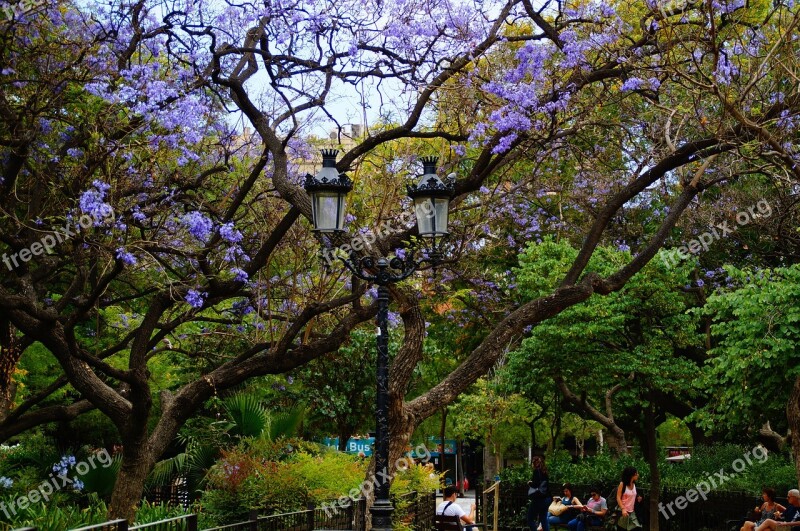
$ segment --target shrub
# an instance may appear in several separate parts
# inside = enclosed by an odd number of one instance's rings
[[[662,467],[662,480],[665,486],[680,488],[691,488],[723,469],[730,479],[723,485],[718,486],[716,490],[747,492],[759,496],[763,487],[772,487],[783,493],[790,488],[796,488],[797,480],[793,463],[787,456],[779,453],[770,453],[762,463],[752,454],[752,447],[729,444],[706,447],[696,447],[693,451],[692,458],[676,464],[667,464]],[[734,463],[739,460],[746,465],[741,472],[734,472]]]
[[[82,509],[76,505],[56,504],[52,502],[31,504],[24,509],[15,508],[15,515],[11,518],[10,527],[4,527],[4,523],[0,523],[0,529],[4,530],[20,527],[35,527],[40,531],[61,531],[103,522],[107,519],[107,507],[103,501],[93,495],[88,498],[88,506]],[[13,500],[3,500],[7,506]]]
[[[305,509],[309,503],[319,504],[348,494],[350,490],[359,486],[365,477],[366,462],[356,457],[340,453],[315,444],[294,440],[283,439],[273,443],[262,441],[244,441],[232,450],[223,453],[222,457],[210,470],[208,476],[208,486],[200,501],[203,512],[204,524],[225,524],[245,519],[250,509],[257,509],[262,514],[276,514]]]
[[[419,464],[414,464],[406,468],[397,470],[390,487],[394,500],[395,515],[393,521],[393,531],[409,531],[413,529],[410,525],[414,516],[411,511],[412,498],[403,495],[415,491],[419,497],[434,491],[439,487],[441,479],[439,474],[432,472],[432,468]]]
[[[647,463],[643,459],[632,456],[623,456],[617,459],[606,454],[588,457],[574,463],[568,452],[557,452],[546,460],[548,468],[552,492],[557,493],[559,485],[568,482],[573,484],[586,486],[597,485],[605,490],[619,483],[622,469],[628,466],[633,466],[637,468],[640,474],[640,482],[644,484],[649,480],[649,471]],[[525,483],[531,479],[532,472],[530,466],[526,464],[507,468],[500,472],[501,481],[517,485]]]
[[[752,447],[726,444],[705,447],[701,446],[695,447],[691,458],[679,463],[670,463],[663,459],[659,464],[662,488],[689,489],[721,470],[729,475],[729,480],[714,490],[720,491],[741,491],[759,495],[763,487],[768,486],[784,491],[790,488],[796,488],[797,482],[794,464],[786,455],[771,453],[766,461],[762,463],[752,454]],[[559,452],[547,459],[552,493],[556,492],[560,484],[567,482],[582,486],[598,485],[605,491],[619,484],[621,470],[627,466],[635,466],[640,473],[639,490],[647,489],[649,482],[649,466],[643,458],[632,456],[623,456],[617,459],[607,454],[591,456],[574,463],[568,452]],[[504,469],[499,476],[507,484],[518,485],[526,483],[531,477],[530,465],[520,465]],[[740,472],[730,474],[737,458],[748,465]],[[750,456],[749,464],[744,455]]]

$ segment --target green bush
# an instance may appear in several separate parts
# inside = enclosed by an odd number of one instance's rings
[[[40,531],[60,531],[100,523],[107,520],[107,507],[104,502],[95,496],[88,496],[89,503],[87,507],[83,508],[73,505],[54,503],[52,499],[47,503],[38,503],[30,505],[23,509],[15,508],[16,513],[8,524],[0,522],[0,530],[6,531],[10,529],[21,527],[35,527]],[[3,500],[8,508],[11,500]]]
[[[662,460],[659,464],[662,488],[688,489],[724,470],[729,480],[713,489],[717,491],[744,491],[758,496],[765,486],[776,488],[779,492],[798,487],[794,463],[784,454],[771,453],[766,460],[751,447],[728,444],[695,447],[691,458],[679,463],[672,463]],[[553,492],[558,491],[557,486],[565,482],[581,485],[597,485],[604,490],[611,489],[619,483],[622,469],[627,466],[635,466],[640,473],[639,488],[644,490],[649,484],[649,466],[643,458],[632,456],[624,456],[617,459],[605,454],[585,458],[575,463],[567,452],[559,452],[546,459]],[[531,478],[531,469],[527,464],[504,469],[500,475],[504,482],[514,485],[526,483]],[[740,472],[734,472],[734,464],[738,459],[747,466]],[[759,455],[764,462],[759,462]]]
[[[569,452],[558,452],[546,459],[552,491],[556,492],[561,484],[568,482],[573,484],[586,486],[597,485],[603,490],[603,495],[607,494],[605,490],[619,483],[621,472],[627,466],[635,466],[640,474],[640,483],[647,483],[649,479],[649,471],[647,463],[643,459],[632,456],[623,456],[617,459],[606,454],[588,457],[573,464]],[[525,483],[531,479],[532,470],[528,464],[507,468],[501,471],[500,476],[502,481],[516,485]]]
[[[396,470],[390,489],[394,499],[395,515],[393,519],[393,531],[412,531],[411,523],[414,517],[411,506],[413,499],[405,494],[416,492],[418,497],[434,491],[440,486],[441,476],[434,472],[432,468],[419,464]]]
[[[162,503],[156,504],[152,504],[144,500],[137,510],[134,520],[136,525],[140,525],[177,517],[188,514],[181,506],[174,506]]]
[[[670,464],[661,467],[663,483],[667,486],[681,488],[692,488],[701,481],[707,481],[710,475],[718,480],[715,474],[722,469],[729,478],[723,485],[718,486],[716,490],[747,492],[758,496],[764,487],[774,487],[782,496],[789,488],[797,488],[797,480],[793,462],[785,454],[771,453],[764,459],[763,454],[753,453],[753,447],[726,444],[707,447],[695,447],[691,458],[680,463]],[[734,464],[737,460],[741,461],[735,465],[740,468],[743,463],[745,468],[740,472],[734,472]]]
[[[244,441],[228,452],[223,452],[223,456],[209,471],[207,488],[201,498],[203,524],[223,524],[244,520],[250,509],[258,509],[261,514],[276,514],[305,509],[309,503],[319,504],[348,494],[350,490],[359,486],[364,479],[367,464],[364,460],[328,449],[322,446],[298,440],[283,439],[273,443],[250,440]]]

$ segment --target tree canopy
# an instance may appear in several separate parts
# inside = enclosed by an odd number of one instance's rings
[[[345,94],[359,94],[379,119],[345,144],[337,169],[350,172],[356,183],[350,229],[380,234],[373,246],[359,253],[391,255],[415,239],[415,229],[402,214],[410,203],[399,195],[407,176],[418,172],[416,155],[440,155],[442,174],[456,172],[449,260],[435,275],[430,270],[392,289],[403,337],[390,371],[392,454],[401,455],[415,426],[458,396],[543,322],[576,305],[618,291],[653,259],[670,236],[689,244],[676,230],[683,212],[739,211],[761,198],[795,194],[800,170],[796,139],[800,101],[797,80],[799,10],[792,3],[730,0],[680,5],[602,0],[534,3],[529,0],[392,2],[376,0],[246,3],[62,0],[15,11],[0,27],[0,243],[4,272],[0,285],[4,407],[0,435],[3,440],[47,422],[68,420],[95,409],[112,422],[123,446],[121,467],[111,502],[111,515],[132,516],[147,475],[184,423],[211,397],[222,395],[256,376],[287,373],[338,350],[377,310],[365,284],[318,262],[319,247],[349,243],[351,234],[325,238],[309,231],[310,203],[299,182],[319,143],[310,138],[319,123],[335,126],[340,142],[344,128],[335,108]],[[435,296],[456,325],[489,324],[476,340],[467,343],[456,367],[428,389],[404,399],[424,350],[425,318],[420,301]],[[501,283],[527,242],[550,234],[571,242],[576,248],[547,287],[524,301]],[[25,375],[21,389],[13,372],[21,355],[45,357],[48,374]],[[589,266],[607,244],[631,249],[600,271]],[[791,219],[793,202],[775,203],[775,219]]]

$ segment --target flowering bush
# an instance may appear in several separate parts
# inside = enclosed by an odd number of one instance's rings
[[[344,454],[310,443],[295,439],[283,439],[274,442],[259,440],[245,440],[232,450],[224,452],[221,459],[209,470],[207,487],[200,500],[204,525],[222,524],[243,520],[250,509],[257,509],[262,514],[274,514],[304,509],[311,503],[318,505],[347,494],[351,489],[358,486],[365,477],[366,462],[356,457]]]
[[[73,490],[80,491],[82,490],[84,486],[83,482],[75,477],[74,470],[77,462],[74,455],[67,456],[62,456],[61,460],[52,466],[52,470],[55,476],[59,477],[68,478],[71,470],[73,472],[73,476],[70,480],[70,484]]]

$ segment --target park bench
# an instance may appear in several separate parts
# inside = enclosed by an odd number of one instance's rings
[[[605,515],[601,520],[601,524],[595,526],[589,525],[585,526],[588,531],[605,531],[615,512],[612,508],[612,500],[614,500],[616,496],[616,489],[611,492],[609,496],[605,497],[608,507],[608,509]],[[550,529],[568,529],[567,523],[555,524],[550,526]],[[587,500],[590,498],[588,492],[585,497],[580,499]]]
[[[726,520],[725,529],[731,531],[739,531],[740,529],[746,521],[758,521],[760,518],[760,514],[755,511],[753,507],[759,506],[763,503],[763,499],[760,497],[754,497],[751,506],[743,517],[735,520]],[[779,504],[785,507],[789,506],[787,498],[776,497],[775,501]],[[789,530],[794,528],[785,528]]]
[[[434,515],[434,521],[435,529],[438,531],[463,531],[466,525],[462,523],[460,517],[453,515]],[[474,529],[486,529],[486,524],[477,522],[473,524],[469,524]]]

